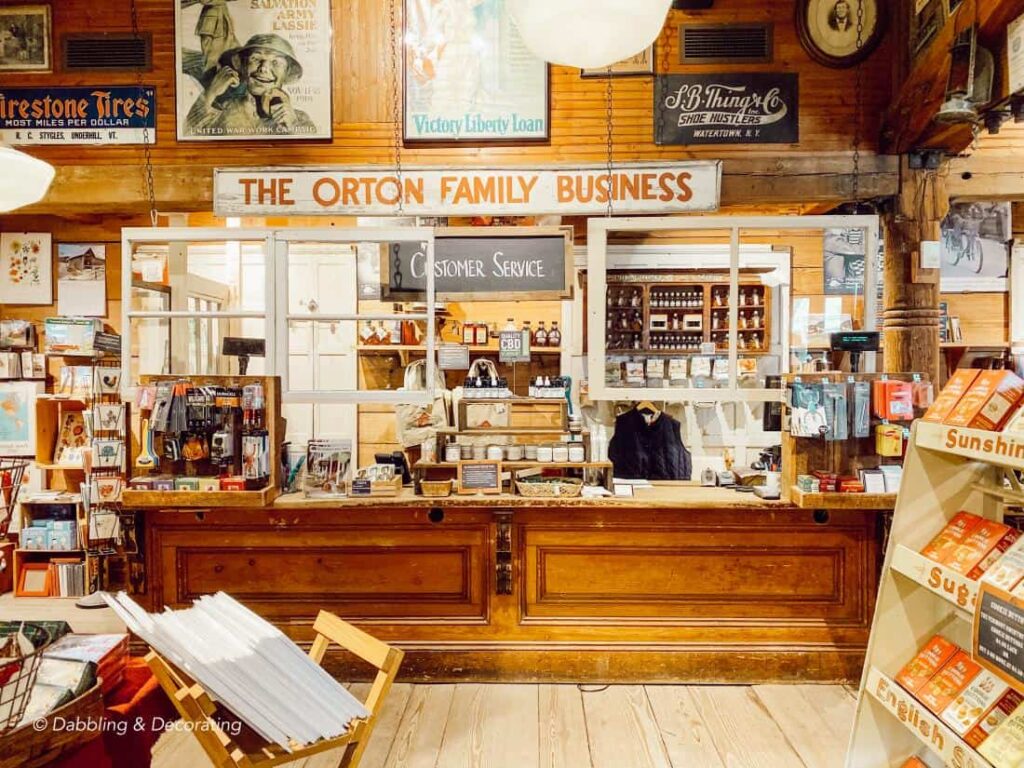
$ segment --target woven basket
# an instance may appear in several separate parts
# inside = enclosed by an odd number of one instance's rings
[[[20,630],[33,645],[34,650],[22,657],[0,659],[0,735],[17,727],[27,706],[30,693],[34,683],[43,652],[49,645],[51,641],[50,633],[42,626],[26,623],[20,624],[10,623],[4,632],[5,636]]]
[[[420,480],[420,486],[421,492],[424,497],[433,497],[437,498],[450,496],[452,488],[452,480]]]
[[[554,498],[577,497],[581,495],[584,481],[574,478],[563,478],[556,482],[541,482],[517,481],[516,484],[519,494],[524,497],[543,498]]]

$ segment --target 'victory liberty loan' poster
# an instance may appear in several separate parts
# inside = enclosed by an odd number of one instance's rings
[[[330,0],[176,0],[177,118],[179,140],[257,140],[331,138],[331,51]]]

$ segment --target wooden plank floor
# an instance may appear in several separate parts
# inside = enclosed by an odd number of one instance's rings
[[[707,768],[841,768],[856,704],[852,694],[842,686],[731,686],[619,685],[600,690],[594,686],[510,684],[395,684],[360,768]],[[191,734],[168,732],[154,748],[154,768],[205,768],[210,765]],[[324,768],[337,765],[337,757],[329,753],[295,764],[296,768]],[[356,696],[365,695],[365,684],[350,686]]]

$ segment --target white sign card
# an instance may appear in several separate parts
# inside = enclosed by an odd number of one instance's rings
[[[1024,15],[1022,15],[1008,25],[1007,30],[1008,85],[1010,94],[1024,90]]]

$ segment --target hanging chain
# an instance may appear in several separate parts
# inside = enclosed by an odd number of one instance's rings
[[[397,206],[396,213],[400,215],[404,212],[404,191],[402,161],[402,145],[400,93],[398,70],[399,51],[398,42],[402,30],[398,28],[396,13],[396,0],[389,0],[389,24],[390,72],[391,104],[391,115],[393,126],[393,146],[394,168],[397,185]]]
[[[854,203],[860,203],[860,148],[862,137],[863,89],[863,59],[856,64],[855,105],[853,151],[853,163],[852,196]],[[859,53],[863,46],[864,20],[863,0],[858,0],[857,7],[856,32],[856,48]]]
[[[607,151],[606,158],[607,198],[606,216],[610,218],[613,214],[612,186],[613,170],[613,98],[612,71],[610,65],[607,70],[605,98],[606,102],[606,147]]]
[[[158,217],[156,204],[150,135],[148,125],[143,125],[143,148],[144,156],[143,179],[143,189],[149,204],[149,212],[152,227],[156,227],[158,223]],[[141,45],[143,41],[140,31],[138,20],[138,14],[136,0],[131,0],[130,9],[132,33],[137,43]],[[143,66],[142,63],[136,68],[138,97],[142,99],[145,95],[145,87],[143,81]]]

